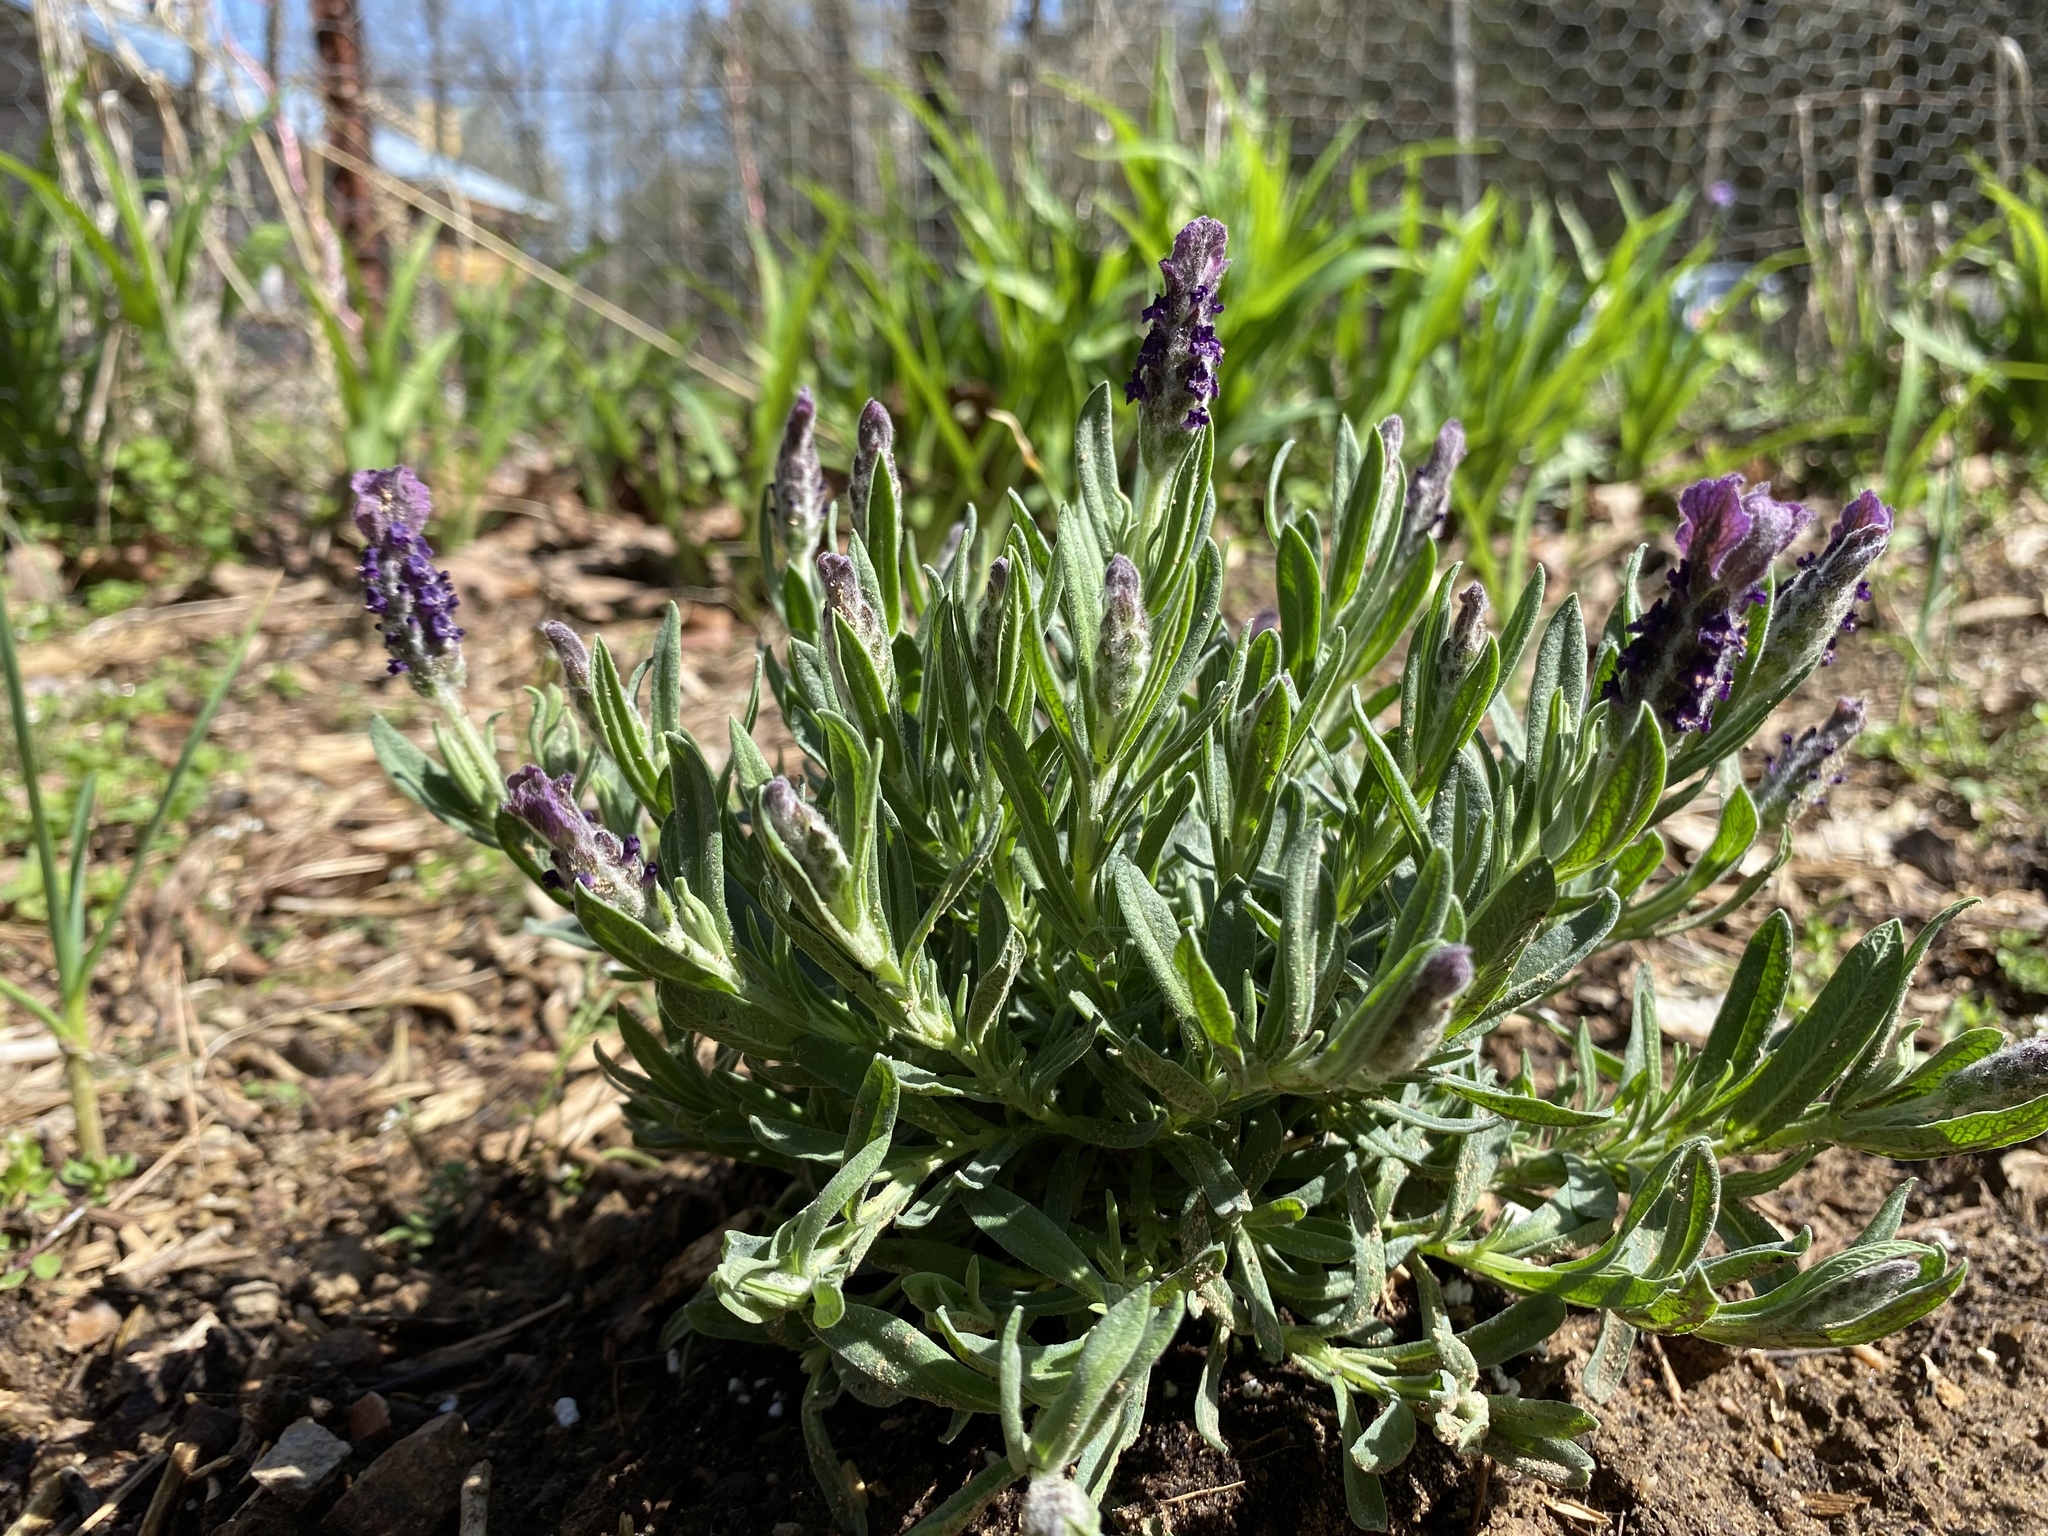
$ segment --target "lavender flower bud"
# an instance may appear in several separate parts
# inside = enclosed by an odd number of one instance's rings
[[[540,625],[540,632],[554,653],[563,672],[565,692],[577,715],[595,735],[602,736],[594,699],[590,653],[574,630],[560,621],[550,620]]]
[[[849,484],[848,499],[853,529],[865,541],[868,537],[868,505],[877,468],[886,476],[899,504],[901,500],[900,484],[893,458],[893,421],[880,400],[870,399],[863,409],[858,423],[856,451]]]
[[[1675,541],[1683,557],[1667,577],[1668,590],[1635,624],[1606,695],[1629,706],[1646,701],[1678,733],[1708,732],[1714,707],[1729,696],[1736,668],[1747,647],[1747,625],[1740,616],[1743,609],[1764,599],[1763,583],[1776,557],[1796,538],[1811,516],[1803,506],[1771,499],[1767,486],[1745,488],[1741,475],[1731,475],[1690,485],[1680,496],[1681,521]]]
[[[1024,1536],[1100,1536],[1099,1514],[1084,1492],[1060,1473],[1056,1471],[1034,1477],[1029,1484],[1022,1513],[1021,1529]]]
[[[1975,1114],[2012,1108],[2048,1094],[2048,1034],[2008,1044],[1996,1052],[1961,1069],[1944,1079],[1938,1090],[1952,1114]]]
[[[1212,323],[1223,307],[1215,296],[1227,267],[1227,230],[1221,222],[1205,216],[1192,220],[1177,233],[1171,254],[1159,261],[1165,288],[1141,314],[1151,325],[1126,386],[1126,402],[1139,402],[1141,451],[1155,473],[1171,469],[1173,452],[1186,435],[1209,423],[1208,405],[1218,393],[1217,369],[1224,355]]]
[[[1001,645],[1005,628],[1005,603],[1011,572],[1009,556],[999,556],[991,563],[984,595],[977,617],[973,643],[976,672],[985,688],[993,690],[1000,686]]]
[[[823,527],[829,495],[818,457],[814,436],[815,404],[809,387],[800,387],[788,415],[772,483],[772,511],[778,548],[785,563],[792,563],[808,555],[816,546]]]
[[[808,880],[819,901],[837,911],[852,891],[852,868],[845,852],[832,827],[803,800],[785,776],[776,776],[761,787],[760,806],[765,821]]]
[[[432,510],[428,490],[406,466],[356,473],[350,483],[357,498],[353,518],[367,542],[359,567],[367,609],[376,616],[389,653],[388,671],[407,674],[416,690],[429,698],[446,699],[461,689],[466,674],[460,643],[464,633],[452,616],[460,603],[446,571],[437,570],[423,528]]]
[[[1819,665],[1830,665],[1839,635],[1855,630],[1854,605],[1871,599],[1865,573],[1887,547],[1895,513],[1867,489],[1842,511],[1822,552],[1801,558],[1797,575],[1780,591],[1770,618],[1765,653],[1759,665],[1760,685],[1781,682]]]
[[[1765,758],[1765,772],[1755,796],[1762,825],[1774,829],[1793,819],[1825,795],[1828,788],[1843,781],[1844,773],[1832,765],[1866,724],[1866,707],[1861,698],[1841,697],[1824,725],[1810,728],[1795,740],[1789,731],[1781,739],[1781,751]]]
[[[1245,624],[1241,638],[1247,644],[1260,634],[1270,630],[1277,631],[1280,627],[1280,616],[1277,607],[1268,606],[1257,611]]]
[[[1462,422],[1454,418],[1443,424],[1425,461],[1413,473],[1408,483],[1400,548],[1404,556],[1413,552],[1424,540],[1436,538],[1444,526],[1451,500],[1453,475],[1468,451]],[[1402,438],[1397,418],[1389,418],[1398,428],[1388,442],[1388,453],[1397,453]]]
[[[1440,689],[1454,689],[1482,651],[1486,637],[1485,625],[1490,606],[1484,587],[1475,581],[1458,594],[1457,605],[1450,632],[1442,642],[1438,659],[1437,679]]]
[[[1470,948],[1461,944],[1444,944],[1427,956],[1417,968],[1401,1010],[1365,1062],[1365,1075],[1369,1081],[1383,1082],[1410,1072],[1440,1046],[1457,1000],[1471,984],[1475,973]]]
[[[551,868],[542,881],[551,889],[566,890],[572,882],[614,907],[643,922],[650,916],[659,867],[643,859],[638,837],[618,837],[575,803],[573,775],[566,774],[551,780],[541,767],[529,764],[509,776],[504,811],[530,828],[550,849]]]
[[[827,610],[844,618],[853,631],[862,648],[873,661],[885,680],[893,674],[889,638],[879,616],[862,591],[854,563],[850,557],[830,551],[822,551],[815,557]]]
[[[1405,425],[1400,415],[1389,415],[1380,422],[1376,429],[1381,439],[1386,462],[1390,464],[1398,463],[1405,439]]]
[[[1094,687],[1098,706],[1105,716],[1113,720],[1126,712],[1137,700],[1151,662],[1151,640],[1148,616],[1143,602],[1142,581],[1133,563],[1120,552],[1109,560],[1102,588],[1102,615],[1095,661]]]

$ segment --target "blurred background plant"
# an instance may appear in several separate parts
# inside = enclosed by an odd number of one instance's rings
[[[1945,467],[1976,451],[2048,452],[2048,178],[2036,169],[2030,104],[1968,108],[1960,174],[1883,117],[1817,121],[1810,102],[1781,124],[1797,167],[1751,165],[1747,146],[1617,135],[1606,160],[1509,113],[1500,140],[1480,139],[1472,117],[1414,110],[1405,79],[1348,99],[1329,82],[1408,61],[1424,84],[1445,64],[1423,33],[1392,26],[1380,64],[1302,62],[1352,21],[1264,30],[1216,21],[1129,29],[1114,68],[1039,12],[969,48],[970,12],[904,16],[953,40],[893,63],[832,42],[840,8],[800,17],[766,0],[725,17],[612,19],[535,70],[599,65],[580,169],[551,107],[507,95],[497,23],[451,11],[472,58],[425,76],[407,21],[370,16],[377,87],[351,109],[304,37],[282,33],[273,83],[240,52],[229,25],[174,33],[142,19],[94,32],[63,2],[38,24],[73,31],[90,68],[37,86],[58,108],[38,143],[12,138],[0,224],[0,488],[18,536],[56,542],[76,570],[134,542],[195,565],[243,544],[317,538],[338,473],[405,457],[441,485],[453,545],[565,482],[588,508],[668,528],[686,587],[714,581],[697,529],[738,520],[739,551],[790,400],[811,384],[826,447],[844,452],[862,399],[882,398],[898,420],[907,518],[928,549],[968,503],[999,516],[1012,489],[1037,516],[1070,488],[1063,424],[1134,339],[1172,231],[1199,208],[1232,229],[1219,449],[1253,485],[1289,436],[1327,444],[1329,400],[1355,421],[1402,411],[1420,432],[1460,418],[1471,448],[1453,491],[1471,562],[1513,585],[1537,535],[1571,523],[1603,480],[1667,487],[1697,461],[1762,469],[1823,496],[1872,471],[1913,514]],[[1576,89],[1553,44],[1479,0],[1467,94],[1486,107],[1507,82],[1564,101]],[[672,53],[689,98],[678,130],[623,87]],[[1789,63],[1847,67],[1848,43]],[[1324,477],[1312,446],[1292,468],[1305,486]],[[983,63],[1001,56],[1010,84],[991,96]]]

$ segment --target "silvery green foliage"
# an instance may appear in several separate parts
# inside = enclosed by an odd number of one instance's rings
[[[1642,614],[1632,586],[1590,647],[1576,597],[1543,619],[1539,577],[1492,632],[1485,594],[1438,567],[1432,529],[1457,442],[1440,441],[1420,495],[1409,495],[1397,421],[1338,436],[1323,510],[1267,508],[1278,573],[1278,623],[1224,625],[1210,430],[1198,425],[1166,477],[1125,495],[1106,387],[1077,424],[1075,492],[1044,533],[1018,505],[994,535],[969,516],[942,568],[914,562],[892,473],[868,464],[847,543],[767,572],[790,631],[762,668],[803,759],[776,772],[751,739],[759,687],[719,769],[680,723],[680,636],[673,609],[647,664],[624,674],[604,643],[554,635],[575,704],[537,693],[519,813],[463,799],[463,786],[385,727],[379,745],[402,788],[510,854],[573,911],[572,932],[654,984],[659,1034],[622,1011],[619,1080],[643,1146],[721,1152],[793,1175],[781,1225],[728,1236],[716,1275],[669,1328],[801,1350],[811,1379],[800,1415],[820,1481],[846,1530],[866,1528],[825,1426],[832,1402],[919,1399],[998,1421],[1006,1451],[919,1527],[949,1531],[1021,1477],[1034,1529],[1083,1531],[1145,1415],[1153,1366],[1184,1331],[1209,1341],[1196,1423],[1221,1445],[1221,1383],[1234,1348],[1293,1363],[1333,1394],[1355,1522],[1386,1528],[1381,1481],[1422,1435],[1569,1487],[1587,1482],[1592,1412],[1496,1391],[1493,1371],[1543,1343],[1573,1306],[1603,1314],[1584,1395],[1612,1392],[1638,1332],[1695,1333],[1735,1346],[1843,1345],[1884,1336],[1929,1311],[1961,1283],[1965,1265],[1898,1236],[1903,1187],[1852,1248],[1801,1270],[1810,1234],[1778,1231],[1752,1203],[1831,1143],[1907,1158],[1997,1146],[2048,1130],[2048,1060],[1975,1029],[1924,1060],[1896,1015],[1939,919],[1910,941],[1895,921],[1864,937],[1805,1011],[1783,1020],[1794,940],[1782,913],[1757,930],[1702,1050],[1665,1055],[1646,983],[1619,1056],[1579,1028],[1553,1081],[1497,1071],[1480,1047],[1503,1018],[1535,1007],[1600,946],[1713,920],[1753,894],[1764,875],[1737,871],[1762,825],[1729,731],[1683,731],[1607,686]],[[1719,800],[1719,833],[1688,869],[1667,860],[1657,823],[1707,790]],[[1721,708],[1747,719],[1770,625],[1765,577]],[[1480,1275],[1515,1300],[1460,1332],[1439,1277]],[[1379,1312],[1397,1272],[1413,1292],[1415,1325],[1397,1331]],[[560,804],[585,791],[611,841],[570,824]],[[1722,1173],[1735,1154],[1769,1154],[1761,1170]],[[1371,684],[1407,642],[1397,677]]]

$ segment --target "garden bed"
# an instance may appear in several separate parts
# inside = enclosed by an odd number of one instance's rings
[[[795,1415],[802,1379],[794,1356],[702,1341],[673,1360],[656,1345],[660,1325],[709,1268],[716,1227],[775,1197],[772,1178],[701,1160],[647,1168],[605,1157],[624,1134],[589,1045],[598,977],[579,956],[520,932],[524,907],[468,848],[384,787],[362,736],[370,709],[410,720],[411,696],[379,683],[379,648],[335,570],[289,579],[216,736],[229,755],[100,998],[116,1073],[109,1140],[139,1155],[138,1175],[68,1230],[60,1278],[0,1297],[0,1519],[61,1466],[77,1465],[66,1508],[108,1532],[140,1530],[181,1435],[192,1484],[166,1503],[155,1532],[382,1531],[398,1506],[424,1536],[456,1527],[460,1474],[491,1461],[490,1532],[827,1532]],[[1420,1532],[2048,1531],[2036,1487],[2048,1458],[2048,1269],[2039,1152],[1924,1164],[1908,1227],[1972,1259],[1972,1280],[1947,1308],[1875,1350],[1745,1358],[1705,1344],[1640,1353],[1592,1442],[1602,1470],[1576,1495],[1480,1472],[1428,1443],[1387,1485],[1397,1530]],[[1918,924],[1959,891],[1987,898],[1945,934],[1917,984],[1912,1009],[2041,1007],[2023,983],[2048,910],[2038,780],[1894,747],[1894,761],[1861,760],[1773,890],[1835,958],[1828,936],[1896,915]],[[1348,1529],[1327,1396],[1246,1356],[1232,1364],[1223,1419],[1232,1454],[1202,1444],[1188,1412],[1200,1355],[1185,1343],[1167,1357],[1152,1424],[1123,1464],[1105,1528],[1155,1532],[1335,1532]],[[460,557],[479,697],[505,697],[534,670],[531,627],[546,608],[623,619],[645,611],[627,557],[576,565],[573,525],[517,526]],[[2017,733],[2048,696],[2048,638],[2024,532],[2041,526],[2024,501],[1967,563],[1949,690]],[[944,1413],[914,1404],[874,1411],[847,1402],[832,1412],[833,1439],[866,1484],[872,1530],[893,1534],[964,1482],[1000,1438],[984,1420],[943,1446]],[[246,616],[255,578],[229,570],[169,609],[139,611],[25,657],[50,695],[137,684]],[[1901,1173],[1879,1161],[1830,1153],[1778,1194],[1776,1215],[1815,1226],[1818,1250],[1846,1242]],[[690,727],[712,743],[752,678],[751,638],[713,608],[688,628]],[[1659,952],[1666,1032],[1684,1037],[1738,954],[1740,934],[1706,930]],[[257,1488],[249,1467],[266,1444],[308,1416],[354,1448],[302,1505]],[[0,1072],[0,1121],[67,1140],[61,1087],[25,1045]],[[1900,663],[1882,643],[1852,647],[1826,684],[1868,687],[1877,719],[1895,713]],[[1556,1004],[1618,1040],[1626,956],[1614,956]],[[1592,1340],[1568,1328],[1545,1360],[1510,1363],[1525,1392],[1568,1390]],[[0,964],[35,977],[34,928],[0,925]],[[350,1480],[410,1492],[397,1506],[334,1502]],[[144,746],[178,739],[176,719],[137,722]],[[1909,599],[1882,593],[1886,627],[1910,625]],[[975,1529],[1014,1530],[1014,1494]],[[533,584],[489,576],[535,566],[562,573]],[[128,1485],[116,1511],[84,1514]]]

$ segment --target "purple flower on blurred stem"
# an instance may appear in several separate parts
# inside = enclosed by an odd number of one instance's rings
[[[814,435],[815,404],[809,387],[800,387],[789,412],[775,466],[771,492],[771,510],[778,549],[785,564],[794,563],[815,549],[824,523],[829,496],[817,453]]]
[[[1710,183],[1706,190],[1706,195],[1710,204],[1718,209],[1725,209],[1733,205],[1736,197],[1735,187],[1724,178]]]
[[[566,890],[572,881],[606,903],[639,920],[647,920],[658,875],[658,866],[641,858],[640,840],[636,836],[618,837],[575,803],[573,774],[551,779],[540,766],[526,765],[507,778],[504,810],[532,830],[550,849],[552,867],[542,879],[550,889]]]
[[[353,519],[367,542],[359,567],[367,609],[376,616],[389,653],[388,671],[407,674],[416,690],[429,698],[446,699],[461,689],[465,673],[461,642],[464,632],[453,620],[459,601],[446,571],[438,570],[423,530],[432,508],[428,488],[405,466],[357,473],[350,482],[357,499]]]
[[[1172,470],[1171,453],[1186,435],[1209,423],[1208,407],[1218,390],[1217,370],[1224,354],[1212,323],[1223,307],[1216,295],[1227,266],[1227,230],[1221,222],[1203,215],[1189,222],[1176,236],[1171,254],[1158,262],[1165,281],[1164,290],[1141,314],[1151,323],[1126,386],[1126,401],[1141,405],[1141,448],[1154,474]]]
[[[1831,760],[1842,754],[1866,724],[1866,706],[1861,698],[1842,697],[1823,726],[1811,727],[1796,739],[1788,731],[1781,739],[1781,753],[1765,756],[1765,772],[1754,795],[1762,824],[1769,829],[1781,826],[1824,797],[1828,788],[1843,781],[1844,772],[1830,769]]]
[[[1462,422],[1453,418],[1443,424],[1424,463],[1417,468],[1409,480],[1404,510],[1401,546],[1404,557],[1426,539],[1435,538],[1442,529],[1450,506],[1454,473],[1467,454],[1467,441]],[[1388,454],[1398,455],[1401,439],[1397,418],[1390,418],[1396,428],[1388,439]]]
[[[1646,701],[1678,733],[1708,732],[1714,707],[1729,696],[1736,667],[1747,648],[1747,627],[1741,611],[1765,599],[1764,583],[1775,559],[1795,539],[1812,516],[1802,505],[1774,500],[1765,486],[1745,487],[1741,476],[1734,474],[1689,485],[1680,495],[1681,522],[1675,540],[1683,558],[1668,576],[1668,591],[1630,628],[1634,637],[1623,651],[1606,695],[1628,706]]]

